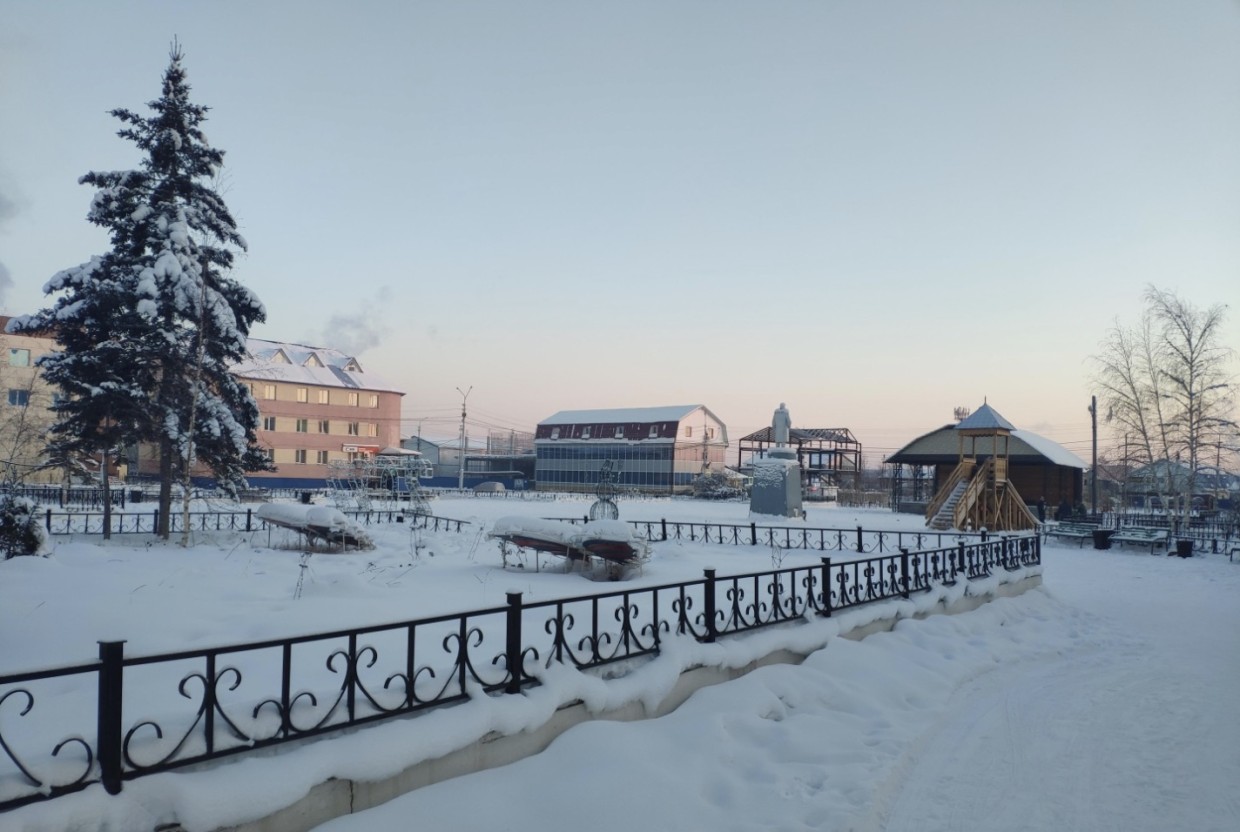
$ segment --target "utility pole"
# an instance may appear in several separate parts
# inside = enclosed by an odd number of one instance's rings
[[[468,390],[462,391],[458,386],[456,389],[462,396],[461,426],[460,427],[458,469],[458,488],[464,490],[465,468],[466,438],[466,404],[469,393],[473,390],[471,385]]]
[[[1092,444],[1092,464],[1091,487],[1091,510],[1095,515],[1099,513],[1097,497],[1097,482],[1098,478],[1097,467],[1097,418],[1096,395],[1091,397],[1091,404],[1088,409],[1091,416]]]

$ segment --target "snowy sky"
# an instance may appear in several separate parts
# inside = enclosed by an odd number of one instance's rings
[[[553,2],[182,3],[5,1],[0,22],[0,312],[23,313],[45,303],[40,288],[50,275],[106,249],[106,237],[84,221],[91,193],[75,181],[88,170],[133,167],[138,159],[106,111],[155,99],[173,35],[183,43],[194,100],[212,107],[206,133],[227,154],[222,191],[252,249],[236,272],[267,304],[269,321],[256,336],[339,346],[408,391],[402,433],[451,437],[466,389],[474,436],[487,425],[525,429],[559,409],[705,403],[739,436],[765,425],[783,400],[798,427],[851,427],[874,457],[950,420],[952,406],[990,403],[1018,427],[1044,434],[1088,456],[1088,357],[1113,318],[1135,319],[1142,287],[1151,281],[1204,305],[1239,300],[1240,222],[1240,4],[1223,0],[1046,2]],[[1240,348],[1240,310],[1233,310],[1227,341]]]

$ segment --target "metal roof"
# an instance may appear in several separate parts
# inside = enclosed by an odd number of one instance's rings
[[[540,421],[539,425],[615,424],[670,422],[678,422],[703,406],[699,404],[691,405],[602,409],[590,410],[568,410],[560,411],[545,419]]]
[[[960,438],[956,431],[956,425],[948,425],[917,438],[887,458],[884,462],[920,465],[952,463],[959,459],[960,447]],[[1042,462],[1085,470],[1087,464],[1074,454],[1056,443],[1032,432],[1015,429],[1011,431],[1008,449],[1009,459],[1018,462]],[[993,456],[993,437],[982,436],[972,443],[976,453],[982,456]]]
[[[1015,427],[985,402],[983,405],[955,426],[955,430],[1003,430],[1014,431]]]
[[[375,374],[364,372],[355,358],[335,349],[248,338],[247,343],[247,357],[230,368],[233,374],[248,379],[306,385],[397,393],[403,396],[405,392]]]

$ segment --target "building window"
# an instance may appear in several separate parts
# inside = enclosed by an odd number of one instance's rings
[[[22,389],[10,389],[8,392],[8,404],[14,406],[27,406],[29,403],[29,391]]]
[[[329,460],[329,452],[325,450],[316,451],[316,463],[322,465],[328,464]]]
[[[615,428],[614,437],[618,439],[623,439],[624,437],[625,431],[624,427],[620,426]]]
[[[551,429],[550,438],[554,440],[558,439],[560,435],[560,430],[557,426]]]
[[[348,395],[348,405],[356,407],[359,403],[359,394],[355,392],[349,392]]]
[[[657,425],[651,425],[648,434],[649,438],[658,438],[658,429]]]
[[[591,435],[591,428],[589,427],[582,428],[581,437],[583,439],[589,439]]]
[[[294,454],[295,462],[299,464],[305,464],[307,459],[307,451],[304,449],[297,449]]]
[[[308,432],[308,419],[296,419],[296,432],[304,433]]]
[[[366,431],[365,435],[369,437],[376,437],[378,425],[374,423],[366,423]]]
[[[318,404],[329,404],[329,391],[326,389],[321,389],[317,391]]]
[[[276,449],[272,448],[265,449],[268,460],[269,461],[274,463],[275,459],[275,450]]]
[[[264,416],[262,424],[262,429],[266,431],[276,431],[276,417],[272,416]]]
[[[352,436],[356,436],[360,435],[360,423],[356,422],[349,422],[348,425],[347,433]]]
[[[326,434],[330,433],[330,424],[329,420],[318,420],[318,432],[321,434]]]
[[[276,399],[276,386],[273,384],[265,384],[263,387],[263,399],[273,400]]]
[[[371,408],[379,408],[379,396],[376,394],[370,394],[368,397],[368,406]]]
[[[9,362],[10,366],[26,367],[30,365],[30,349],[12,348],[9,351]]]
[[[300,403],[304,403],[308,402],[308,389],[303,387],[298,387],[296,390],[296,401]]]
[[[692,426],[686,426],[684,430],[684,434],[686,438],[692,438]]]
[[[706,439],[715,439],[715,430],[712,426],[712,428],[706,428]]]

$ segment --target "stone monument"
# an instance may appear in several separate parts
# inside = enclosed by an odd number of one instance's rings
[[[753,462],[753,482],[751,493],[750,509],[751,513],[788,517],[804,517],[800,464],[795,450],[789,445],[791,425],[790,413],[783,402],[779,406],[774,412],[772,422],[772,434],[775,445],[766,452],[766,456]]]

